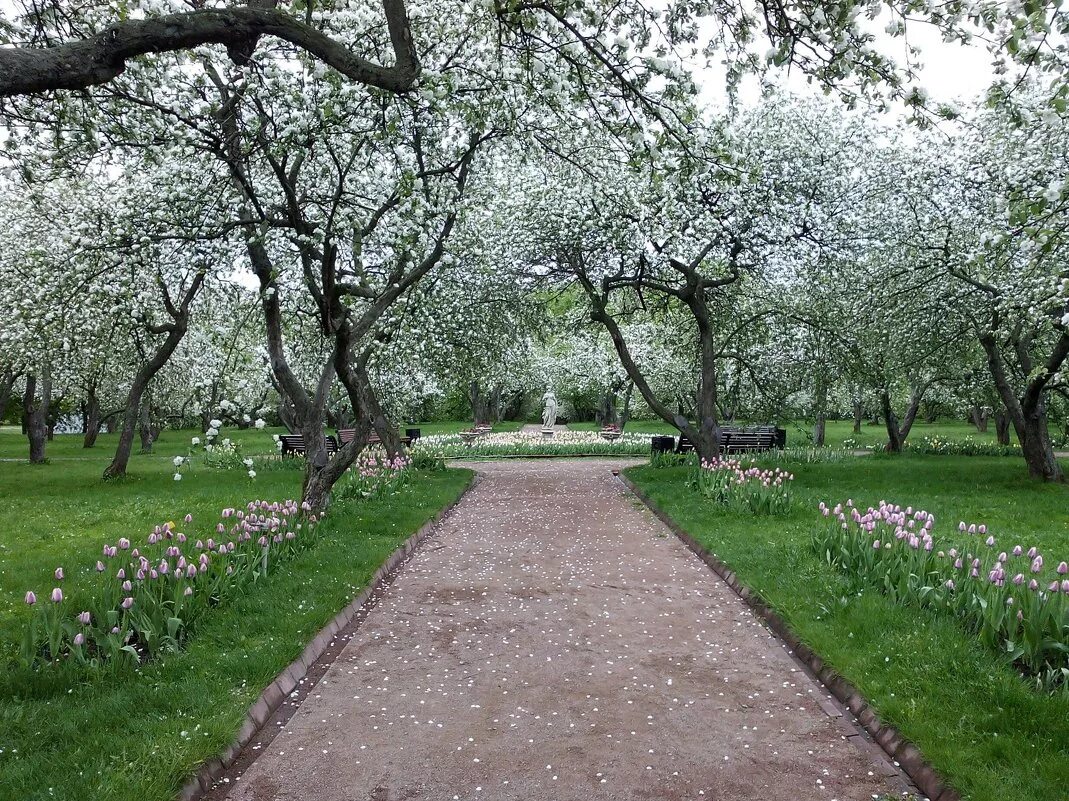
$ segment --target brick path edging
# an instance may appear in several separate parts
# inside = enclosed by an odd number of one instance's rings
[[[474,476],[456,499],[438,512],[400,545],[375,572],[365,589],[335,616],[306,646],[302,654],[285,669],[264,690],[250,709],[234,741],[219,755],[202,764],[176,797],[180,801],[193,801],[211,789],[214,783],[236,760],[243,749],[269,720],[325,651],[336,636],[345,629],[372,599],[373,595],[393,578],[407,560],[430,535],[437,524],[454,509],[478,481],[478,476]]]
[[[810,674],[844,705],[887,755],[898,764],[920,791],[932,801],[960,801],[960,794],[947,784],[925,759],[918,748],[893,727],[881,722],[874,709],[853,685],[830,666],[801,640],[781,617],[755,592],[740,582],[732,569],[684,530],[652,501],[647,494],[621,473],[615,473],[623,484],[696,555],[722,579],[769,627],[794,653]]]

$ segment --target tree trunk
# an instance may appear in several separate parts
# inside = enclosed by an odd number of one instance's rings
[[[862,429],[862,423],[864,415],[864,410],[863,405],[860,399],[853,399],[853,426],[852,430],[854,434],[860,434]]]
[[[27,375],[24,398],[24,416],[26,432],[29,442],[29,459],[31,464],[43,464],[46,460],[47,424],[51,390],[50,368],[46,365],[41,368],[40,399],[37,398],[37,387],[38,381],[36,375]]]
[[[1010,446],[1010,421],[1008,413],[1003,409],[995,414],[996,440],[999,445]]]
[[[826,428],[826,415],[828,390],[827,382],[822,374],[817,376],[814,401],[814,415],[815,419],[813,437],[815,447],[821,447],[825,446]]]
[[[470,381],[469,392],[469,397],[472,409],[473,422],[476,426],[485,424],[489,422],[489,417],[487,400],[482,392],[478,381]]]
[[[890,453],[901,453],[903,441],[900,433],[899,422],[890,402],[889,394],[881,391],[880,398],[888,440],[886,451]]]
[[[1063,480],[1063,474],[1054,454],[1048,427],[1044,390],[1048,377],[1031,378],[1022,397],[1017,396],[1008,376],[994,335],[986,334],[980,341],[986,352],[988,365],[1008,417],[1016,432],[1031,477],[1053,482]]]
[[[630,419],[631,413],[631,407],[633,396],[634,382],[629,380],[624,395],[623,407],[619,417],[619,429],[623,434]]]
[[[150,400],[146,397],[140,405],[138,429],[140,441],[140,454],[151,454],[154,439],[151,422],[150,405]]]
[[[1045,403],[1039,403],[1037,409],[1024,417],[1021,427],[1017,432],[1028,468],[1030,477],[1048,481],[1063,481],[1063,475],[1054,453],[1053,445],[1049,432]]]
[[[987,409],[983,409],[978,405],[973,405],[970,411],[970,417],[971,421],[979,433],[985,433],[988,429],[989,414]]]
[[[83,448],[94,448],[101,426],[101,412],[99,398],[97,394],[95,382],[89,384],[83,415]]]
[[[616,407],[616,399],[614,390],[610,388],[603,393],[596,415],[597,423],[602,426],[615,425],[619,425],[619,419]]]

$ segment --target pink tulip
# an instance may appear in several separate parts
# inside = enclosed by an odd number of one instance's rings
[[[62,602],[63,598],[63,594],[62,590],[58,587],[53,589],[51,595],[51,599],[54,603],[58,603]]]
[[[74,645],[79,647],[83,645],[85,641],[85,637],[82,632],[78,632],[75,636],[73,640]]]
[[[129,597],[124,598],[120,606],[125,610],[129,610],[133,606],[134,602],[134,597]]]
[[[64,572],[62,567],[57,567],[54,574],[56,580],[59,581],[63,580],[64,576]]]
[[[82,611],[78,616],[78,621],[83,625],[89,625],[91,618],[90,612],[86,611]]]
[[[1013,584],[1019,586],[1024,583],[1024,578],[1023,574],[1019,573],[1014,576],[1013,580]]]
[[[125,538],[120,538],[118,542],[118,547],[122,550],[126,550],[130,548],[130,541]]]
[[[1057,574],[1062,575],[1066,575],[1069,571],[1069,564],[1065,561],[1061,561],[1058,565],[1056,569]]]
[[[191,514],[186,514],[184,518],[184,522],[188,524],[192,522],[192,518],[193,519]]]
[[[121,587],[123,591],[128,592],[132,592],[132,584],[128,579],[122,583]]]
[[[96,568],[97,572],[102,572],[105,570],[105,566],[103,562],[99,560],[96,563]]]
[[[1035,573],[1039,573],[1042,569],[1043,563],[1043,559],[1041,555],[1036,555],[1031,564],[1031,572]]]
[[[31,606],[37,603],[36,594],[32,591],[27,591],[24,599],[26,604]]]
[[[185,597],[189,597],[193,594],[193,590],[191,586],[186,586],[186,587],[183,594]]]

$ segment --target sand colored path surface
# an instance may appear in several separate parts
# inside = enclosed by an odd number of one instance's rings
[[[875,746],[868,742],[733,593],[615,480],[609,469],[624,462],[588,459],[486,462],[476,465],[481,479],[389,587],[319,682],[299,690],[297,711],[212,796],[240,801],[311,798],[317,801],[398,801],[402,799],[564,801],[714,799],[728,801],[850,801],[903,793],[909,786]]]

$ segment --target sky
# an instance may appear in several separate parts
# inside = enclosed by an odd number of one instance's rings
[[[889,17],[881,15],[869,24],[875,38],[875,47],[901,64],[905,64],[907,43],[921,50],[920,60],[923,65],[916,84],[927,91],[933,103],[944,102],[966,103],[983,95],[996,77],[991,65],[991,56],[984,46],[945,42],[935,26],[918,22],[909,22],[905,37],[892,37],[883,31]],[[725,100],[723,68],[712,67],[694,70],[701,82],[701,100],[712,106],[723,104]],[[780,88],[802,95],[821,93],[808,83],[805,75],[799,70],[773,69],[770,76]],[[742,103],[753,105],[761,98],[758,79],[751,77],[745,80],[740,90]],[[901,109],[888,112],[889,119],[904,115]]]

